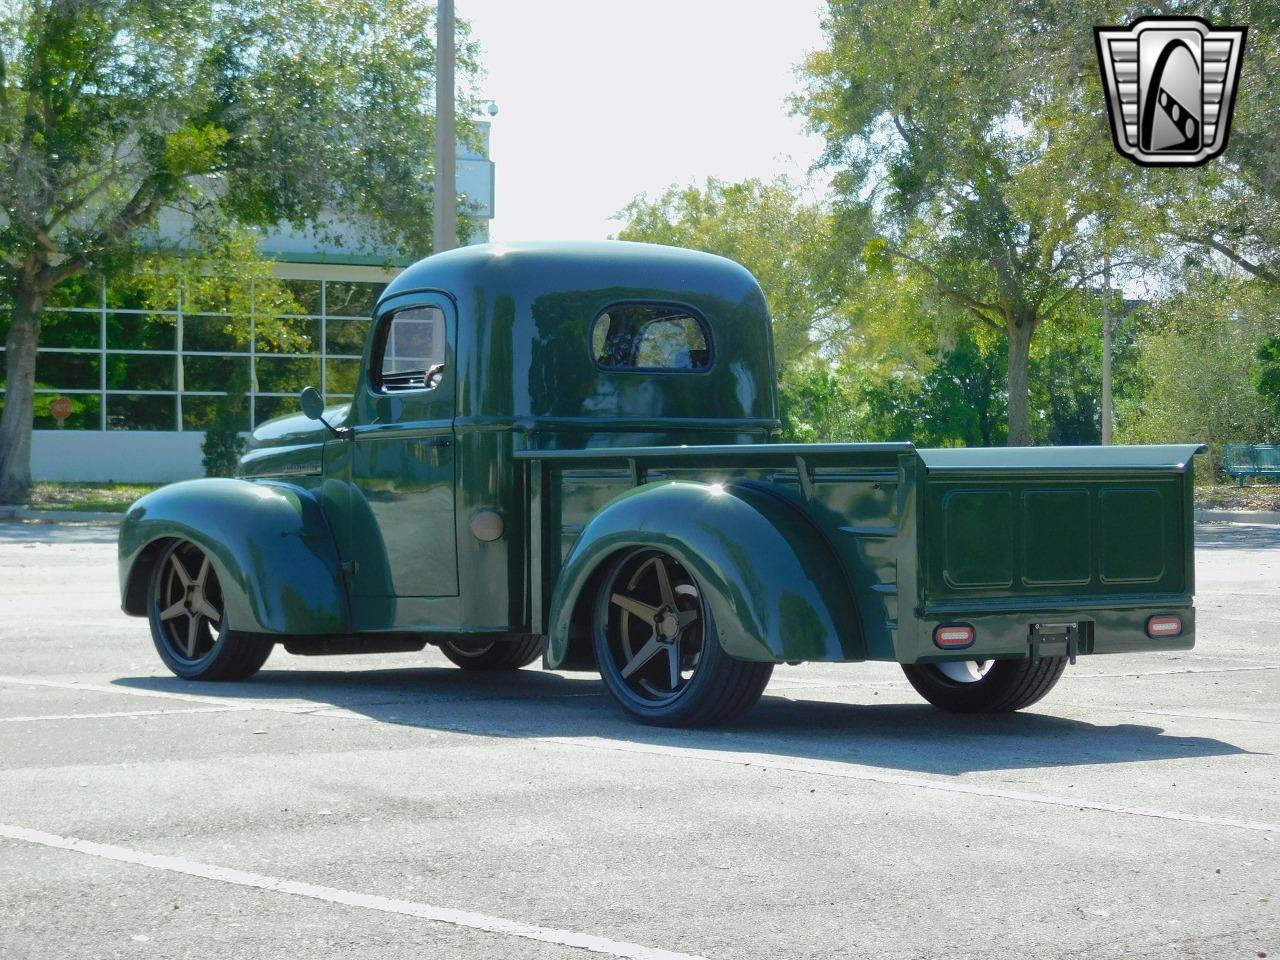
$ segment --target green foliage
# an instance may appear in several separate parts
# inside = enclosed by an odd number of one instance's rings
[[[909,440],[923,446],[993,446],[1003,442],[1006,434],[1003,418],[1004,365],[1003,346],[985,350],[967,333],[949,350],[942,353],[927,374],[918,378],[893,376],[868,383],[861,391],[863,434],[867,440]]]
[[[1280,334],[1264,340],[1257,352],[1257,359],[1260,365],[1254,374],[1254,384],[1258,392],[1269,405],[1278,420],[1280,420]]]
[[[849,441],[861,439],[855,413],[857,399],[850,389],[849,382],[824,362],[814,357],[794,365],[779,387],[779,402],[784,441],[804,443]]]
[[[767,183],[757,180],[729,183],[712,178],[702,187],[672,187],[655,200],[639,196],[618,213],[627,222],[618,239],[682,246],[721,255],[744,265],[759,279],[771,309],[778,366],[784,377],[793,365],[805,362],[837,323],[837,314],[848,278],[848,264],[837,261],[830,217],[815,201],[805,199],[799,186],[784,178]]]
[[[1242,279],[1203,270],[1188,274],[1184,289],[1151,309],[1152,317],[1138,339],[1137,373],[1142,390],[1117,403],[1117,439],[1126,442],[1210,442],[1214,448],[1210,461],[1220,480],[1221,444],[1273,442],[1280,438],[1280,413],[1260,394],[1256,383],[1267,372],[1264,345],[1280,331],[1275,290],[1263,281]]]

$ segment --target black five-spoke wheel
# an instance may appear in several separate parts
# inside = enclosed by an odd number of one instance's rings
[[[627,712],[646,722],[667,725],[689,725],[722,722],[743,713],[758,700],[771,674],[772,664],[733,660],[719,647],[713,622],[696,579],[675,558],[657,550],[639,549],[628,552],[616,560],[605,575],[594,610],[594,644],[601,675],[613,696]]]
[[[226,619],[221,584],[208,555],[199,547],[189,541],[177,540],[162,550],[152,571],[149,598],[149,615],[154,643],[163,661],[176,674],[187,679],[245,679],[257,671],[266,660],[273,645],[269,639],[231,632]]]

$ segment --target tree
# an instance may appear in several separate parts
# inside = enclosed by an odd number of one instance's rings
[[[1164,182],[1164,194],[1153,198],[1153,208],[1163,211],[1168,236],[1175,242],[1206,250],[1280,291],[1280,134],[1274,120],[1280,108],[1280,5],[1273,0],[1258,0],[1246,3],[1228,2],[1198,5],[1197,13],[1217,25],[1248,25],[1248,32],[1227,151],[1212,163],[1179,179]]]
[[[1103,12],[1002,2],[976,4],[963,0],[909,0],[891,5],[864,0],[829,0],[825,48],[810,56],[803,69],[808,83],[793,105],[828,142],[823,162],[833,170],[841,218],[859,224],[849,235],[879,234],[861,253],[872,260],[892,259],[907,265],[976,322],[1007,341],[1008,443],[1031,443],[1030,374],[1032,338],[1044,325],[1056,323],[1099,277],[1102,250],[1109,250],[1117,270],[1133,264],[1132,255],[1151,250],[1158,228],[1142,210],[1134,183],[1161,184],[1162,171],[1144,172],[1116,154],[1112,146],[1093,51],[1092,25],[1107,18]]]
[[[430,251],[432,133],[430,107],[434,68],[432,9],[424,0],[252,0],[234,5],[205,0],[170,0],[162,4],[129,0],[0,0],[0,151],[6,173],[0,183],[0,291],[13,305],[6,347],[7,389],[0,425],[0,502],[21,499],[28,486],[36,351],[44,305],[57,284],[86,273],[119,270],[142,250],[161,210],[176,209],[194,222],[310,225],[332,234],[336,217],[360,227],[360,242],[419,255]],[[475,51],[462,27],[458,63],[464,78],[475,76]]]
[[[1226,442],[1255,443],[1280,441],[1280,409],[1272,408],[1256,388],[1266,375],[1265,345],[1277,328],[1273,289],[1263,282],[1203,269],[1187,274],[1183,288],[1152,308],[1153,316],[1138,338],[1137,370],[1143,389],[1118,402],[1117,436],[1126,442],[1210,442],[1215,448]],[[1214,473],[1220,473],[1221,458],[1217,449],[1209,460]]]
[[[704,186],[671,187],[655,200],[641,196],[632,201],[617,215],[627,221],[617,239],[681,246],[717,254],[742,263],[760,282],[771,312],[777,361],[783,380],[795,365],[803,363],[832,333],[843,298],[848,266],[833,254],[831,218],[817,202],[804,199],[800,187],[783,177],[768,183],[753,179],[733,184],[710,177]]]

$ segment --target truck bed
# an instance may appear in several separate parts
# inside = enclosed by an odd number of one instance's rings
[[[933,627],[946,621],[976,624],[984,643],[968,656],[1027,655],[1029,626],[1047,619],[1068,619],[1080,625],[1080,652],[1189,647],[1193,584],[1191,459],[1197,446],[956,449],[921,450],[908,443],[803,445],[783,444],[516,451],[517,459],[530,462],[533,621],[538,622],[563,561],[588,522],[616,496],[636,486],[668,480],[761,486],[793,503],[821,533],[844,572],[858,604],[868,659],[916,662],[945,658],[933,643]],[[1187,628],[1180,637],[1153,642],[1130,614],[1151,609],[1184,611]]]

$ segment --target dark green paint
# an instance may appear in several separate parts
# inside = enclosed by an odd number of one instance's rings
[[[631,546],[656,546],[676,556],[701,583],[723,646],[734,656],[758,660],[922,660],[1026,655],[1031,622],[1082,623],[1093,652],[1183,648],[1193,644],[1190,446],[1152,447],[918,450],[909,444],[780,445],[769,319],[760,287],[740,265],[710,255],[640,243],[489,245],[442,254],[413,265],[389,285],[378,305],[355,399],[324,411],[328,426],[299,414],[260,426],[236,481],[197,481],[166,488],[137,502],[121,530],[121,567],[127,610],[142,613],[129,586],[146,566],[137,562],[163,538],[184,536],[208,547],[228,592],[228,616],[235,630],[304,634],[546,633],[550,665],[583,665],[595,576],[609,557]],[[601,310],[625,300],[683,304],[707,319],[714,362],[698,373],[601,371],[590,354],[589,327]],[[444,379],[434,390],[380,395],[367,374],[379,323],[396,309],[431,304],[445,313],[447,357]],[[943,654],[931,643],[934,626],[961,619],[978,627],[978,643],[961,654]],[[1146,638],[1146,618],[1167,611],[1181,615],[1187,628],[1179,639]],[[503,524],[497,540],[472,532],[476,516]]]
[[[259,633],[333,634],[348,631],[351,626],[338,555],[321,505],[311,492],[278,482],[253,483],[236,479],[204,479],[168,485],[145,496],[132,505],[122,522],[119,539],[120,583],[127,613],[145,616],[145,584],[134,579],[151,567],[138,561],[168,538],[183,538],[196,543],[206,550],[222,585],[228,620],[237,631]]]

